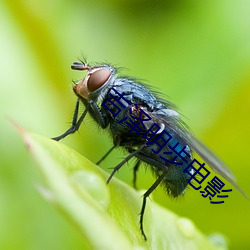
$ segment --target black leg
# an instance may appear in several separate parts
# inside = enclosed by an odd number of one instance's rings
[[[142,144],[144,145],[141,146],[136,150],[131,153],[119,164],[114,168],[107,181],[107,185],[108,184],[116,172],[128,161],[133,157],[142,149],[147,145]]]
[[[78,98],[75,106],[75,108],[73,116],[72,125],[76,124],[77,122],[78,115],[79,111],[80,100]]]
[[[74,114],[71,127],[64,133],[61,135],[57,137],[51,138],[54,140],[58,141],[62,139],[70,134],[71,134],[77,131],[79,128],[82,122],[88,111],[88,105],[85,110],[82,114],[78,121],[77,122],[78,117],[79,105],[79,99],[78,99],[75,107]]]
[[[95,164],[98,165],[111,153],[116,146],[113,146],[100,160]]]
[[[90,108],[89,111],[96,121],[104,130],[108,125],[107,117],[106,117],[105,113],[102,112],[98,106],[97,103],[91,100],[90,99],[89,104]]]
[[[164,174],[160,175],[150,188],[144,193],[143,197],[143,201],[141,210],[140,215],[140,229],[142,234],[144,238],[144,240],[147,240],[147,238],[144,231],[143,226],[143,218],[145,210],[146,204],[146,200],[148,196],[152,193],[161,182],[165,176],[166,174],[167,173],[162,173]]]
[[[138,159],[133,169],[133,186],[136,190],[137,189],[136,186],[137,172],[141,163],[140,159],[139,161]]]

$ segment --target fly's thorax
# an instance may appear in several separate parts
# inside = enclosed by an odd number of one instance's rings
[[[109,88],[109,86],[113,83],[117,76],[114,68],[108,65],[104,65],[102,66],[96,66],[92,67],[86,66],[82,67],[81,70],[88,70],[88,71],[85,77],[74,85],[73,89],[75,93],[80,99],[101,101],[104,97]],[[74,67],[74,63],[72,67],[73,69]],[[75,68],[78,69],[80,68]]]

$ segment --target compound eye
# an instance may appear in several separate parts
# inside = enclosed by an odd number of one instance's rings
[[[107,69],[104,68],[96,71],[91,74],[90,75],[88,80],[87,85],[89,91],[92,92],[96,90],[102,86],[108,79],[110,76],[111,72]]]

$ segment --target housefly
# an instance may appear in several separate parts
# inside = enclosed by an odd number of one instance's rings
[[[136,179],[136,172],[141,164],[144,163],[150,167],[156,177],[156,181],[152,185],[143,195],[143,201],[140,216],[140,229],[145,240],[146,236],[143,227],[143,219],[147,198],[159,184],[163,185],[170,196],[175,197],[183,194],[188,185],[190,177],[193,169],[187,168],[193,158],[193,150],[216,172],[221,175],[227,180],[244,195],[244,193],[236,183],[235,178],[231,171],[205,146],[190,133],[173,104],[158,97],[156,93],[147,86],[131,78],[118,76],[117,69],[108,64],[98,65],[91,66],[84,62],[74,62],[71,67],[74,70],[82,70],[87,72],[86,76],[72,87],[77,99],[71,127],[63,134],[52,139],[58,141],[72,133],[76,132],[79,128],[87,113],[89,113],[96,123],[103,129],[108,129],[113,139],[113,146],[98,163],[100,163],[114,148],[119,147],[125,148],[128,154],[122,162],[115,167],[107,181],[108,184],[115,173],[128,161],[132,158],[136,157],[136,163],[134,167],[134,186]],[[182,149],[182,153],[177,158],[170,154],[165,153],[164,157],[160,157],[156,154],[160,149],[169,147]],[[85,107],[84,111],[79,117],[79,109],[80,101]],[[136,125],[137,130],[131,128],[131,122]],[[161,143],[155,139],[161,137]]]

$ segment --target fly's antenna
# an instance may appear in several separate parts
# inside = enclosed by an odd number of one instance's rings
[[[71,64],[71,69],[76,70],[89,70],[90,67],[85,63],[83,62],[74,61],[76,62],[73,62],[72,66]]]

